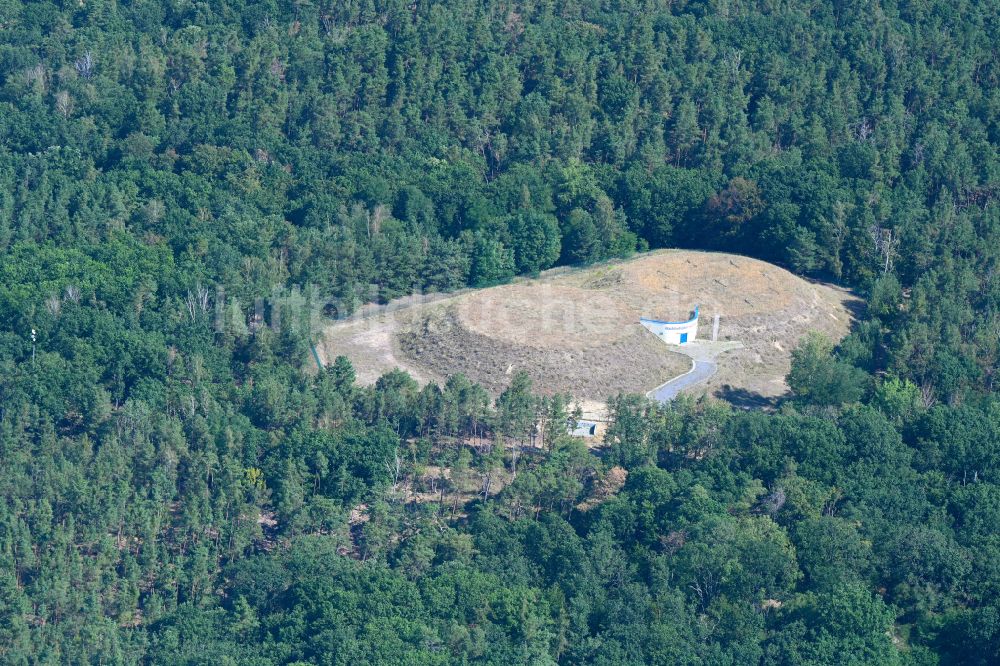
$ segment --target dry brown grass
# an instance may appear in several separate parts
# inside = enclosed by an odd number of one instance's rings
[[[565,344],[560,345],[560,332],[548,328],[537,311],[526,317],[531,323],[523,327],[512,323],[496,329],[496,335],[478,332],[495,330],[476,319],[477,327],[470,326],[461,303],[432,308],[398,336],[401,355],[410,364],[439,378],[460,371],[495,395],[505,388],[516,371],[524,370],[531,376],[535,390],[544,394],[569,393],[578,398],[601,400],[620,392],[643,392],[663,379],[686,371],[690,363],[640,327],[608,324],[595,341],[580,335],[567,335]],[[561,324],[552,323],[552,329],[561,328]]]
[[[696,304],[701,307],[700,339],[710,337],[714,314],[721,314],[720,339],[743,341],[744,348],[719,357],[720,372],[703,387],[713,392],[724,386],[767,397],[783,394],[792,349],[805,332],[817,329],[837,341],[848,333],[852,320],[850,309],[853,298],[847,291],[829,285],[812,283],[765,262],[731,254],[667,250],[587,269],[556,269],[534,280],[461,294],[355,320],[331,324],[319,349],[328,360],[341,353],[351,358],[362,381],[372,382],[382,373],[398,365],[420,381],[439,380],[461,371],[495,393],[501,391],[517,368],[527,370],[542,393],[566,392],[593,402],[619,391],[644,392],[687,370],[689,363],[645,331],[638,322],[640,316],[671,320],[685,319]]]

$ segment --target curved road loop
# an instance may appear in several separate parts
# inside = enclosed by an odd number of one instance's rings
[[[683,391],[706,381],[718,371],[718,365],[715,359],[718,355],[726,351],[743,347],[741,342],[720,342],[716,343],[697,341],[684,346],[670,345],[671,349],[690,358],[692,362],[692,368],[686,373],[671,379],[646,394],[650,398],[662,403],[668,403]]]
[[[672,379],[646,394],[658,402],[665,403],[674,399],[683,390],[709,379],[718,369],[716,362],[694,360],[692,368],[689,372]]]

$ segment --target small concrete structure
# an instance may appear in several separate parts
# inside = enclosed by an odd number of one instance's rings
[[[587,438],[596,436],[598,422],[581,420],[576,422],[576,428],[567,428],[569,434],[575,437],[583,437]]]
[[[682,345],[690,343],[696,339],[698,327],[699,310],[696,305],[692,319],[681,322],[668,322],[640,317],[640,323],[647,329],[667,344]]]

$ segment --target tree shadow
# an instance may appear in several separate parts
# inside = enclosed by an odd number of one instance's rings
[[[728,402],[735,407],[742,409],[749,410],[753,409],[772,410],[778,407],[782,400],[781,398],[768,397],[752,391],[742,388],[735,388],[727,384],[716,390],[713,395],[718,398]]]
[[[843,301],[843,305],[852,318],[852,322],[851,331],[867,317],[867,303],[860,297],[854,296]]]

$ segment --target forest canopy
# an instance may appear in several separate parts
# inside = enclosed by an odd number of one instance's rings
[[[1000,404],[995,393],[1000,361],[1000,5],[988,2],[631,1],[249,2],[0,0],[0,661],[5,663],[338,664],[990,664],[1000,660]],[[316,369],[309,326],[277,325],[277,313],[308,292],[339,315],[412,293],[494,285],[556,266],[594,263],[664,246],[748,254],[855,290],[868,304],[850,336],[836,346],[811,336],[796,350],[787,399],[770,411],[743,411],[713,398],[656,405],[639,396],[609,396],[613,422],[599,452],[565,434],[575,415],[572,396],[539,396],[521,374],[497,397],[460,375],[422,386],[400,370],[362,387],[345,357]]]

